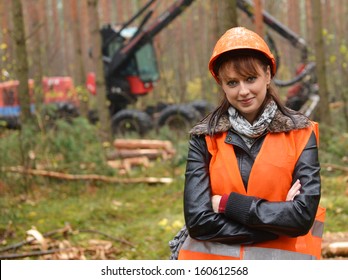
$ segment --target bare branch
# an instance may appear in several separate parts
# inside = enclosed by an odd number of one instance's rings
[[[172,183],[173,179],[168,177],[158,178],[154,177],[134,178],[118,178],[100,175],[94,174],[87,174],[79,175],[63,173],[59,172],[42,170],[32,169],[26,169],[22,167],[3,167],[1,170],[4,172],[8,172],[25,174],[29,175],[49,177],[58,179],[71,180],[81,180],[100,181],[110,183],[137,184],[135,183],[163,184],[167,184]]]

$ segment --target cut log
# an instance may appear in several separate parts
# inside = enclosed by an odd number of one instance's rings
[[[348,257],[348,242],[334,242],[329,244],[323,248],[323,255],[327,256],[344,257]]]
[[[121,159],[139,157],[144,157],[144,156],[150,159],[155,159],[159,158],[168,159],[169,155],[164,151],[160,149],[118,149],[116,150],[111,152],[107,155],[107,159],[110,160],[117,159],[117,158]]]
[[[127,149],[127,148],[131,149],[138,148],[150,148],[161,149],[159,148],[171,150],[173,147],[172,148],[172,143],[169,141],[158,140],[140,139],[115,139],[114,144],[115,148]]]
[[[137,166],[141,166],[148,167],[150,166],[150,162],[148,158],[146,157],[136,157],[132,158],[127,158],[120,160],[115,160],[109,161],[107,162],[109,166],[115,169],[122,170],[124,170],[128,172],[130,171],[132,167]]]
[[[139,139],[116,139],[113,143],[113,144],[116,149],[159,149],[164,150],[169,154],[173,154],[175,153],[175,149],[173,147],[171,142],[169,141],[159,140]]]

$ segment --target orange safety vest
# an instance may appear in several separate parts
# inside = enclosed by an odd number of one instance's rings
[[[210,180],[213,195],[221,195],[233,192],[266,199],[270,201],[285,201],[292,182],[292,174],[297,161],[310,137],[313,129],[318,140],[318,125],[314,122],[312,127],[305,128],[284,133],[268,133],[252,167],[246,191],[241,177],[233,146],[225,143],[227,132],[212,137],[206,136],[208,149],[212,156],[210,164]],[[294,238],[282,236],[275,240],[263,242],[251,245],[228,245],[217,242],[199,241],[188,236],[181,248],[178,259],[257,259],[320,259],[322,238],[325,215],[325,209],[319,206],[317,212],[314,223],[311,229],[306,235]]]

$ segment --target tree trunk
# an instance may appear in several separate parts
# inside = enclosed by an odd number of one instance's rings
[[[49,28],[48,19],[48,11],[49,9],[47,4],[45,0],[39,0],[39,6],[41,7],[40,11],[41,15],[41,19],[43,23],[43,27],[41,31],[42,43],[42,58],[43,56],[42,67],[43,73],[44,73],[49,76],[51,66],[50,59],[50,51],[51,47],[50,38]]]
[[[89,100],[89,93],[86,87],[86,74],[83,56],[82,49],[81,31],[80,17],[78,14],[78,8],[77,1],[70,1],[71,16],[74,23],[72,26],[73,30],[74,62],[74,76],[75,84],[78,90],[77,91],[79,95],[80,105],[80,112],[82,116],[87,117],[89,108],[88,104]]]
[[[41,127],[42,127],[41,115],[41,111],[44,101],[44,97],[42,87],[43,68],[42,64],[43,60],[43,49],[44,49],[42,37],[43,32],[41,32],[43,28],[44,24],[42,14],[42,7],[38,1],[33,0],[24,2],[24,11],[29,6],[31,10],[30,14],[31,16],[28,21],[29,30],[29,34],[32,34],[29,41],[30,45],[30,55],[29,55],[31,63],[29,66],[30,68],[29,73],[31,73],[30,77],[34,79],[35,112]]]
[[[57,66],[55,67],[54,67],[52,72],[52,67],[49,68],[51,68],[50,75],[59,76],[60,72],[65,72],[65,64],[64,57],[65,56],[61,55],[60,50],[64,47],[62,41],[61,29],[60,28],[58,11],[57,0],[52,0],[52,4],[51,8],[52,12],[52,32],[49,33],[50,47],[51,50],[49,59],[49,63],[53,63]],[[50,18],[47,22],[51,22]]]
[[[263,20],[262,12],[263,8],[261,0],[254,0],[254,5],[255,25],[255,29],[256,33],[260,35],[262,37],[264,37],[264,33]]]
[[[236,0],[228,0],[230,1],[219,2],[219,7],[220,11],[223,16],[221,28],[219,37],[227,30],[233,27],[238,26],[238,21],[237,4]]]
[[[324,49],[324,42],[322,33],[321,8],[321,0],[311,0],[313,16],[313,31],[315,46],[316,68],[316,72],[318,80],[319,88],[320,99],[319,108],[319,120],[323,123],[329,126],[331,123],[330,109],[329,108],[328,92],[326,76],[326,64],[325,66],[326,57]]]
[[[111,132],[111,124],[106,94],[105,78],[104,73],[104,68],[101,49],[102,44],[99,24],[98,5],[98,0],[88,0],[87,5],[88,3],[89,29],[90,27],[91,40],[93,43],[92,54],[92,58],[95,69],[96,77],[97,106],[97,108],[99,119],[99,131],[102,142],[106,142],[111,143],[112,139]]]
[[[20,118],[21,120],[21,124],[25,126],[25,123],[33,121],[33,117],[30,110],[30,99],[28,83],[28,66],[27,53],[25,33],[23,15],[22,8],[22,4],[20,0],[14,0],[12,3],[12,10],[13,24],[14,28],[12,33],[15,47],[16,59],[17,62],[15,68],[16,77],[19,81],[18,93],[21,110]]]
[[[311,0],[305,0],[306,14],[306,22],[307,20],[306,24],[307,30],[306,28],[307,36],[307,41],[311,44],[309,45],[313,45],[313,36],[312,32],[313,28],[312,15],[312,11]]]

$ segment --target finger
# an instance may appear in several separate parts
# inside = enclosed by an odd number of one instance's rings
[[[299,193],[300,195],[300,192],[301,184],[299,180],[297,179],[292,186],[289,191],[286,198],[286,201],[293,201],[294,197],[298,195]]]

